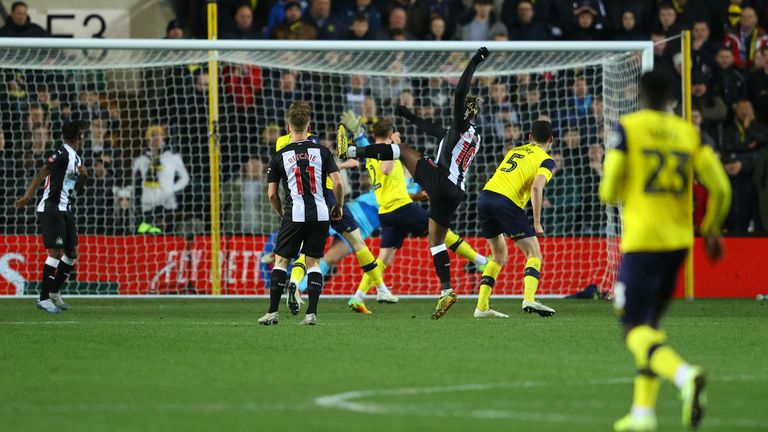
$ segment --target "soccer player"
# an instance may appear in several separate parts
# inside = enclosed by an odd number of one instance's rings
[[[73,193],[82,191],[88,175],[82,159],[77,152],[84,141],[84,132],[88,127],[87,123],[78,121],[64,124],[62,130],[63,143],[46,156],[44,165],[32,180],[24,195],[15,202],[15,207],[19,209],[35,199],[35,194],[41,183],[45,180],[43,197],[36,208],[44,245],[48,252],[43,268],[40,298],[37,302],[37,308],[49,313],[57,313],[70,308],[61,297],[60,290],[68,278],[78,256],[78,240],[76,223],[71,204],[74,200]]]
[[[470,60],[459,81],[454,96],[451,125],[447,130],[415,115],[403,107],[398,107],[398,113],[432,136],[441,141],[434,161],[405,144],[377,144],[364,147],[349,146],[343,125],[339,128],[338,153],[341,158],[354,157],[373,158],[379,160],[400,160],[424,189],[431,199],[429,211],[429,243],[436,273],[440,282],[441,294],[435,311],[432,315],[432,319],[440,319],[458,299],[453,291],[450,278],[450,260],[445,242],[447,234],[455,217],[456,210],[465,197],[465,183],[467,172],[479,148],[481,139],[475,124],[478,108],[479,99],[468,95],[473,74],[478,65],[489,56],[488,49],[482,46]]]
[[[371,186],[379,208],[378,212],[381,223],[381,247],[377,261],[383,272],[394,260],[396,250],[400,248],[408,235],[421,236],[428,232],[429,217],[427,210],[415,203],[408,191],[405,172],[400,161],[380,161],[369,157],[366,162],[371,181]],[[473,262],[482,269],[487,263],[486,257],[478,253],[467,243],[453,232],[449,230],[446,235],[446,245],[455,252]],[[395,132],[392,120],[382,119],[374,124],[372,130],[376,144],[400,144],[399,133]],[[348,305],[353,311],[366,314],[371,313],[365,305],[365,295],[373,284],[369,276],[364,275],[354,296],[348,301]],[[377,292],[377,301],[382,301]]]
[[[478,199],[477,211],[483,235],[487,240],[491,249],[492,258],[483,272],[477,306],[474,313],[475,318],[497,317],[508,318],[508,316],[490,308],[489,299],[497,277],[508,256],[505,234],[511,238],[527,258],[523,274],[524,286],[524,297],[522,303],[522,311],[529,313],[536,313],[543,317],[554,316],[555,310],[535,301],[535,294],[538,287],[542,262],[542,256],[537,236],[543,235],[543,228],[541,224],[541,214],[544,187],[552,177],[555,163],[546,152],[553,141],[551,124],[547,121],[538,120],[532,124],[529,144],[512,149],[505,156],[504,160],[486,184]],[[533,227],[529,221],[525,209],[529,200],[533,203]]]
[[[666,334],[659,330],[660,319],[671,299],[679,271],[692,244],[693,223],[691,210],[692,194],[689,181],[694,171],[709,192],[706,214],[699,230],[705,238],[706,252],[712,260],[723,256],[719,233],[730,206],[731,192],[728,179],[721,164],[710,147],[701,145],[699,135],[693,126],[668,111],[668,105],[673,99],[673,83],[665,74],[650,71],[641,77],[640,96],[645,109],[620,118],[618,126],[609,138],[602,179],[599,190],[601,200],[606,203],[621,203],[623,227],[621,245],[623,258],[614,292],[616,309],[620,313],[627,346],[634,357],[637,371],[634,382],[634,396],[631,412],[614,424],[614,431],[654,431],[657,427],[655,408],[661,377],[673,383],[681,390],[683,426],[690,428],[698,428],[704,413],[704,398],[705,377],[701,368],[687,363],[666,342]]]
[[[311,111],[307,102],[299,101],[291,104],[287,114],[287,125],[292,142],[276,152],[269,163],[268,174],[268,195],[273,208],[282,218],[274,252],[275,262],[271,275],[270,294],[270,304],[268,312],[257,321],[261,325],[278,324],[278,308],[287,279],[286,269],[291,257],[296,257],[300,250],[306,257],[309,305],[301,325],[315,325],[318,302],[323,283],[318,263],[323,254],[331,220],[341,220],[344,195],[341,177],[332,154],[328,149],[308,139]],[[334,181],[334,203],[329,206],[323,186],[328,176]],[[279,194],[278,182],[282,182],[285,193],[284,207]]]
[[[355,254],[361,269],[373,280],[377,287],[377,291],[381,293],[382,302],[397,303],[397,298],[392,295],[384,283],[382,277],[382,270],[377,264],[375,258],[365,243],[357,222],[352,212],[347,208],[343,208],[343,217],[337,221],[331,221],[331,227],[337,234],[341,236],[349,247]],[[294,263],[287,286],[288,294],[286,301],[289,311],[294,315],[298,314],[301,302],[297,289],[300,282],[305,276],[307,267],[304,256],[300,256]],[[326,199],[332,207],[335,199],[332,192],[334,185],[332,178],[328,178],[325,183],[326,189]],[[320,260],[319,266],[323,275],[331,268],[327,260]],[[285,137],[280,137],[276,144],[277,150],[281,150],[290,140]],[[352,168],[352,164],[346,161],[339,166],[340,169]],[[308,136],[312,140],[317,141],[316,136]],[[356,161],[353,166],[358,166]],[[344,256],[337,258],[340,260]]]

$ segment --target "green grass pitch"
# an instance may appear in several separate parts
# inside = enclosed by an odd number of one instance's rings
[[[434,301],[408,300],[393,306],[374,305],[371,317],[351,314],[340,300],[321,300],[318,327],[298,327],[299,319],[282,312],[279,326],[259,327],[255,321],[266,310],[265,300],[71,300],[72,311],[50,316],[35,309],[32,300],[0,300],[0,430],[9,431],[469,431],[609,431],[613,421],[629,411],[631,395],[632,359],[620,339],[620,332],[609,303],[592,301],[551,301],[559,315],[548,319],[521,313],[517,300],[496,300],[495,308],[513,314],[509,320],[479,321],[472,318],[474,299],[464,298],[440,321],[429,320]],[[716,431],[768,430],[768,367],[768,304],[749,300],[698,300],[692,303],[675,302],[663,323],[672,344],[686,359],[705,366],[709,376],[709,411],[703,429]],[[658,411],[661,431],[680,431],[679,401],[671,384],[663,384]]]

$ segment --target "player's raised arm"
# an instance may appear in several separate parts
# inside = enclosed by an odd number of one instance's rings
[[[454,96],[453,117],[454,126],[465,117],[464,112],[466,108],[465,99],[468,94],[472,78],[478,65],[488,57],[489,53],[488,49],[482,46],[471,59],[463,73],[457,85]]]
[[[25,206],[30,201],[34,199],[36,190],[38,189],[43,181],[51,172],[49,167],[46,165],[44,165],[33,178],[30,183],[24,195],[16,200],[14,204],[15,208],[19,209]]]
[[[439,140],[445,136],[446,132],[446,129],[437,124],[418,116],[407,108],[398,104],[395,108],[395,114],[404,118],[415,125],[421,131]]]
[[[600,182],[599,189],[599,196],[602,203],[609,204],[614,204],[618,203],[622,183],[623,183],[626,166],[626,141],[622,126],[618,126],[612,133],[608,140],[608,148],[603,165],[603,175]]]

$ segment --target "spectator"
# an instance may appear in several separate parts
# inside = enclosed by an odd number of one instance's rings
[[[622,0],[620,1],[610,1],[606,3],[607,15],[607,21],[612,27],[607,30],[620,32],[623,26],[623,17],[625,12],[631,12],[635,23],[634,28],[639,32],[643,34],[650,34],[650,22],[654,19],[653,14],[657,1],[639,0]]]
[[[28,14],[28,7],[26,3],[18,1],[11,4],[10,13],[4,27],[0,28],[0,37],[50,37],[49,33],[37,24],[31,23]]]
[[[468,41],[484,41],[489,40],[489,33],[493,25],[493,4],[492,0],[474,0],[473,9],[475,14],[472,20],[468,23],[462,26],[457,33],[458,39]]]
[[[456,18],[459,14],[462,6],[460,3],[453,0],[420,0],[424,8],[424,12],[430,16],[436,15],[441,17],[444,21],[446,30],[445,35],[445,39],[452,39],[452,33],[456,28]]]
[[[724,47],[718,51],[715,59],[716,65],[711,78],[712,92],[716,95],[721,97],[727,106],[731,106],[744,95],[746,84],[744,77],[734,66],[734,59],[732,51]]]
[[[134,213],[134,207],[132,204],[132,188],[129,186],[121,187],[113,186],[112,191],[114,199],[114,204],[112,209],[113,213],[112,217],[113,222],[108,233],[115,235],[128,235],[133,234],[133,227],[135,226]]]
[[[715,148],[716,144],[714,138],[707,131],[704,127],[704,121],[701,108],[697,104],[693,103],[691,111],[691,121],[698,131],[699,131],[702,144]]]
[[[542,215],[547,232],[553,235],[572,235],[580,230],[574,216],[581,214],[582,192],[581,179],[575,175],[559,152],[552,152],[551,156],[556,165],[551,182],[545,189]]]
[[[148,143],[148,148],[146,152],[135,159],[132,164],[133,181],[137,208],[141,210],[142,217],[137,232],[141,234],[151,232],[168,232],[173,230],[175,218],[175,212],[178,206],[176,195],[182,191],[189,183],[190,179],[185,165],[180,155],[167,148],[165,144],[165,130],[162,126],[156,125],[147,129],[145,136]]]
[[[569,39],[576,40],[600,40],[604,38],[604,26],[595,20],[597,15],[597,13],[590,7],[585,6],[577,8],[575,12],[576,16],[576,21],[568,33]]]
[[[747,92],[756,112],[757,118],[762,122],[768,124],[768,47],[764,47],[759,51],[763,59],[763,63],[762,68],[755,70],[749,77],[747,84]]]
[[[501,19],[509,29],[517,26],[520,22],[520,12],[519,7],[522,2],[530,3],[533,9],[532,14],[536,20],[546,23],[556,21],[553,13],[554,7],[553,0],[538,0],[534,1],[528,0],[504,0],[501,9]]]
[[[276,227],[266,197],[266,188],[267,186],[265,164],[261,159],[251,156],[243,166],[242,174],[241,187],[242,206],[240,215],[241,215],[242,232],[246,234],[263,234],[268,233]]]
[[[640,41],[648,39],[648,35],[641,31],[638,27],[639,23],[637,22],[635,14],[633,11],[628,10],[622,13],[620,28],[613,38],[614,40],[631,41]]]
[[[549,35],[545,24],[536,20],[535,13],[535,9],[533,3],[529,0],[520,0],[517,5],[517,18],[514,23],[507,23],[507,27],[511,30],[509,36],[511,40],[529,41],[534,40],[544,40],[548,39]]]
[[[311,25],[301,21],[301,6],[298,0],[285,0],[285,17],[284,21],[273,28],[271,35],[271,39],[286,40],[313,40],[317,38],[317,30]]]
[[[392,106],[394,102],[400,95],[403,89],[409,88],[409,84],[407,79],[403,77],[406,70],[402,62],[398,60],[393,60],[387,68],[387,76],[378,76],[371,78],[370,87],[372,94],[386,106]]]
[[[670,4],[675,11],[677,16],[676,22],[683,28],[691,28],[696,21],[711,22],[711,15],[710,8],[703,3],[712,1],[710,0],[671,0]]]
[[[605,0],[582,0],[572,2],[573,6],[572,14],[570,17],[571,20],[576,19],[577,23],[579,16],[585,13],[592,15],[592,25],[596,30],[602,34],[608,30],[608,10],[607,5],[609,2]],[[566,29],[570,27],[568,24],[573,24],[564,22]],[[563,17],[568,16],[567,14],[563,14]]]
[[[285,20],[286,8],[286,4],[292,1],[297,1],[295,0],[277,0],[272,6],[269,11],[267,22],[263,30],[263,37],[268,38],[270,37],[274,28]],[[300,2],[302,13],[306,6],[305,0],[299,0]]]
[[[345,111],[350,110],[354,111],[356,115],[360,115],[360,108],[365,98],[365,96],[370,95],[370,90],[368,89],[366,77],[361,75],[353,75],[350,77],[349,88],[345,95],[344,106]]]
[[[572,167],[574,175],[579,177],[583,176],[588,165],[589,161],[583,144],[580,128],[573,124],[568,124],[562,127],[561,141],[562,147],[559,149],[567,165]]]
[[[669,76],[676,76],[676,72],[671,53],[672,49],[668,49],[669,45],[665,40],[666,38],[663,34],[657,33],[651,33],[651,41],[655,44],[653,45],[654,55],[654,70],[667,74]]]
[[[577,76],[574,80],[571,90],[570,98],[566,108],[561,114],[560,122],[576,125],[586,125],[586,122],[591,113],[593,100],[586,78],[583,76]]]
[[[378,113],[378,104],[376,103],[376,99],[371,96],[365,96],[362,103],[360,107],[360,116],[361,124],[368,130],[379,120]],[[333,150],[333,146],[329,149]]]
[[[315,27],[317,34],[317,39],[324,40],[337,40],[341,38],[345,24],[340,20],[331,14],[331,0],[311,0],[309,8],[303,19],[307,23]]]
[[[374,32],[370,30],[369,17],[364,14],[359,14],[354,17],[350,26],[347,36],[347,40],[374,40]]]
[[[715,58],[718,46],[710,38],[711,34],[709,24],[705,21],[695,21],[693,25],[691,33],[692,41],[691,39],[692,48],[691,57],[692,55],[693,70],[706,75],[710,73],[715,63]]]
[[[408,26],[408,16],[405,9],[399,6],[396,6],[391,9],[386,29],[381,32],[380,39],[387,40],[393,40],[394,33],[404,35],[405,38],[411,40],[416,38],[407,30]]]
[[[735,67],[739,69],[749,68],[753,65],[754,57],[754,53],[759,50],[768,45],[768,36],[764,30],[758,26],[758,17],[754,8],[750,7],[742,8],[739,24],[726,34],[723,44],[724,47],[730,49],[733,55]]]
[[[109,136],[108,121],[105,115],[93,119],[90,123],[90,132],[86,136],[86,140],[83,151],[83,156],[85,160],[95,164],[96,162],[100,163],[102,168],[109,173],[108,177],[115,180],[118,184],[122,185],[122,170],[120,166],[121,156],[119,150],[114,148],[111,142],[111,137]],[[108,186],[111,188],[112,184]]]
[[[253,12],[250,6],[246,4],[242,4],[235,9],[234,20],[234,28],[222,32],[221,39],[261,39],[260,33],[255,27],[253,19]]]
[[[683,31],[683,26],[678,21],[678,14],[674,5],[670,2],[665,2],[659,5],[656,23],[654,25],[654,33],[662,34],[666,37],[671,37],[679,35]]]
[[[708,84],[705,76],[697,72],[692,75],[692,84],[691,88],[692,100],[692,104],[699,107],[704,121],[711,124],[715,124],[724,122],[728,113],[728,109],[722,98],[708,91]]]
[[[438,41],[442,41],[446,39],[446,23],[444,18],[437,14],[433,14],[430,20],[429,26],[429,30],[426,37],[427,40]]]
[[[355,21],[359,21],[361,15],[367,18],[368,28],[371,35],[378,35],[382,24],[382,19],[380,11],[376,6],[372,4],[371,0],[354,0],[354,5],[346,9],[343,14],[350,26],[354,26]],[[358,36],[357,39],[363,39],[362,37]],[[368,37],[371,39],[374,37]]]
[[[112,206],[114,201],[113,196],[113,188],[115,184],[115,176],[104,161],[104,159],[109,160],[111,166],[111,158],[105,155],[101,152],[92,152],[93,159],[91,163],[91,175],[89,176],[88,185],[84,190],[83,197],[82,215],[88,222],[84,227],[86,233],[95,234],[109,234],[114,224],[113,211]]]
[[[179,20],[173,18],[167,25],[166,30],[166,34],[165,39],[184,39],[185,37],[184,31],[182,26]]]

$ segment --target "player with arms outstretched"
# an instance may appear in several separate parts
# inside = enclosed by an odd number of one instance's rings
[[[397,248],[401,247],[407,235],[422,236],[428,232],[429,218],[427,210],[415,203],[407,188],[407,182],[402,164],[399,160],[385,161],[369,158],[365,163],[370,176],[371,186],[379,207],[378,213],[381,224],[381,236],[380,251],[377,261],[383,272],[393,262]],[[449,230],[446,236],[446,246],[483,269],[487,263],[486,257],[478,253],[458,235]],[[388,119],[381,119],[372,126],[373,137],[376,144],[400,144],[399,134],[394,129],[392,121]],[[374,284],[368,275],[364,275],[355,294],[348,302],[348,306],[354,311],[366,314],[370,313],[364,303],[365,295]]]
[[[279,320],[278,309],[281,297],[287,281],[287,267],[291,258],[297,256],[300,250],[306,257],[309,305],[301,325],[315,325],[318,302],[324,281],[317,263],[323,255],[331,220],[341,220],[344,195],[342,182],[332,153],[326,148],[308,139],[311,110],[305,101],[291,103],[287,114],[288,126],[291,142],[276,153],[270,161],[268,171],[268,195],[273,208],[282,218],[274,250],[275,262],[271,275],[270,294],[270,304],[268,312],[258,320],[259,324],[266,325],[277,324]],[[334,204],[329,207],[324,189],[325,180],[329,177],[334,181]],[[279,182],[283,183],[285,194],[284,207],[279,194]]]
[[[692,195],[689,180],[694,172],[709,192],[706,214],[699,230],[706,238],[706,252],[713,260],[721,257],[720,229],[730,207],[731,193],[729,181],[720,162],[711,148],[701,144],[699,135],[694,126],[666,110],[672,99],[672,82],[665,74],[650,72],[641,76],[640,97],[645,109],[620,118],[616,130],[610,135],[599,192],[604,203],[621,203],[623,228],[621,244],[623,258],[614,292],[616,309],[620,314],[628,349],[634,355],[637,372],[634,382],[634,397],[631,412],[614,424],[614,431],[654,431],[657,427],[655,408],[661,377],[673,383],[681,390],[683,426],[697,429],[703,417],[705,377],[700,367],[688,364],[667,344],[665,333],[659,330],[660,320],[672,297],[678,273],[693,242]]]
[[[508,256],[505,235],[509,236],[526,257],[526,262],[523,274],[524,286],[524,297],[521,310],[528,313],[536,313],[543,317],[555,315],[555,310],[535,301],[535,294],[538,287],[542,262],[542,255],[537,236],[543,235],[543,228],[541,224],[541,214],[544,187],[552,177],[555,164],[551,157],[546,153],[553,140],[551,123],[539,120],[533,123],[529,139],[531,143],[510,150],[491,178],[486,184],[478,199],[477,211],[483,236],[488,240],[492,256],[482,276],[477,306],[474,313],[475,318],[498,317],[507,318],[508,316],[490,308],[489,299],[499,273]],[[529,200],[532,202],[533,212],[533,228],[524,210]]]
[[[78,256],[78,240],[77,229],[72,207],[75,192],[82,192],[87,176],[87,172],[82,159],[77,152],[84,141],[84,132],[88,127],[87,123],[77,121],[64,124],[62,130],[63,143],[46,157],[44,165],[32,180],[25,194],[14,203],[18,210],[35,199],[35,194],[41,183],[45,180],[45,187],[43,196],[37,207],[37,213],[43,239],[43,243],[48,252],[48,256],[44,263],[40,294],[40,298],[37,302],[37,308],[49,313],[57,313],[70,308],[61,297],[60,290],[66,282]]]
[[[479,99],[468,95],[473,74],[478,65],[488,57],[489,51],[483,47],[471,58],[458,83],[454,96],[451,126],[446,129],[418,117],[403,107],[398,107],[398,113],[415,124],[418,128],[441,141],[434,161],[405,144],[377,144],[361,147],[350,146],[344,128],[340,127],[337,152],[341,158],[354,157],[373,158],[379,160],[400,160],[424,189],[430,197],[429,220],[429,243],[434,265],[441,287],[441,294],[435,311],[432,315],[432,319],[440,319],[458,299],[453,291],[450,278],[450,260],[445,242],[447,234],[455,217],[456,211],[465,196],[465,183],[468,169],[479,149],[481,138],[476,128],[475,119],[477,115]]]

